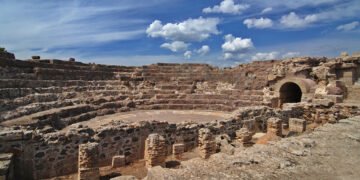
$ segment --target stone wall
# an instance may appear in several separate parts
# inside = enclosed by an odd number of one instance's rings
[[[228,119],[203,124],[191,123],[170,124],[166,122],[159,122],[155,121],[126,124],[120,122],[107,124],[100,128],[96,129],[80,126],[70,126],[66,131],[62,131],[51,133],[41,133],[40,131],[4,129],[0,134],[0,152],[13,152],[15,155],[15,168],[19,177],[31,177],[35,179],[52,177],[56,176],[69,174],[77,172],[77,163],[78,157],[79,145],[90,142],[97,142],[99,147],[99,166],[111,165],[113,156],[124,155],[126,163],[130,163],[144,158],[145,146],[145,141],[149,134],[156,133],[164,137],[165,143],[166,155],[171,155],[173,152],[173,145],[177,143],[184,143],[184,150],[188,151],[197,147],[199,143],[199,129],[207,127],[213,136],[224,134],[229,135],[232,139],[236,138],[240,128],[247,128],[247,134],[252,134],[259,131],[266,132],[267,128],[268,119],[272,117],[277,117],[285,120],[291,117],[298,118],[304,118],[309,111],[317,111],[312,107],[308,109],[303,108],[310,106],[299,105],[298,109],[302,107],[302,113],[287,114],[287,110],[277,110],[264,106],[241,108],[233,112],[233,117]],[[339,118],[352,116],[359,113],[358,108],[343,106],[334,106],[329,109],[338,109],[340,115]],[[306,119],[309,121],[316,121],[313,119]],[[326,114],[334,114],[330,112]]]
[[[165,138],[165,151],[167,156],[173,153],[173,145],[180,142],[184,145],[184,150],[188,151],[198,147],[199,129],[204,128],[210,129],[213,135],[222,134],[226,133],[235,138],[237,130],[244,126],[252,128],[254,132],[257,126],[262,127],[266,122],[266,118],[275,114],[274,110],[264,106],[252,108],[242,108],[235,112],[233,118],[231,118],[204,124],[190,123],[170,124],[166,122],[159,122],[155,121],[134,123],[133,124],[115,123],[108,124],[103,127],[96,129],[81,126],[70,126],[66,131],[62,131],[51,133],[42,133],[38,131],[28,131],[20,130],[16,131],[12,130],[2,131],[0,135],[1,146],[0,151],[5,152],[14,151],[18,152],[17,156],[15,169],[26,169],[21,174],[17,174],[21,177],[33,177],[34,179],[45,178],[69,174],[77,172],[77,167],[79,145],[90,142],[98,142],[99,161],[98,162],[99,166],[111,165],[113,156],[124,155],[127,163],[144,158],[145,145],[145,141],[149,134],[156,133]]]

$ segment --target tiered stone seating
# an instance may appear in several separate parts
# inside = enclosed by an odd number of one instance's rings
[[[89,64],[56,60],[39,60],[23,61],[2,59],[0,63],[0,122],[20,122],[24,124],[34,123],[52,126],[58,128],[97,116],[135,109],[189,109],[230,111],[240,106],[259,105],[262,101],[262,95],[259,90],[247,92],[241,85],[242,79],[246,79],[242,71],[235,69],[224,70],[201,64],[169,64],[161,63],[148,66],[136,67],[112,66]],[[196,87],[199,82],[208,82],[207,92],[196,91]],[[38,114],[46,116],[48,113],[53,115],[48,117],[57,117],[54,115],[68,114],[59,120],[40,118]],[[222,82],[230,84],[235,84],[235,88],[219,88],[217,82]],[[85,107],[80,109],[78,113],[65,113],[79,107]],[[250,82],[248,88],[257,87]],[[26,119],[22,119],[22,116],[30,116]],[[261,74],[257,78],[264,78]],[[254,66],[251,70],[256,71]]]

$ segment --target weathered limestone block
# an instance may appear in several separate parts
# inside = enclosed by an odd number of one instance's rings
[[[211,155],[216,153],[216,148],[217,150],[215,138],[212,134],[210,130],[211,129],[203,128],[199,130],[199,136],[198,143],[200,156],[205,159],[211,156]]]
[[[305,131],[306,129],[306,120],[303,119],[291,118],[289,120],[289,131],[301,133]]]
[[[176,143],[178,144],[174,144],[173,147],[173,154],[176,155],[180,155],[184,153],[185,149],[185,145],[182,143]]]
[[[313,99],[313,101],[312,101],[315,106],[320,106],[329,107],[335,104],[334,103],[331,99]]]
[[[244,144],[249,143],[251,141],[252,137],[253,134],[246,128],[241,128],[241,129],[236,131],[236,137],[238,140]]]
[[[10,180],[14,179],[14,171],[13,154],[11,153],[3,153],[5,154],[0,154],[0,180]]]
[[[83,144],[79,145],[79,150],[78,177],[79,180],[98,180],[100,176],[99,168],[98,166],[99,154],[98,143],[90,143],[86,144]]]
[[[113,168],[122,167],[126,165],[126,161],[124,160],[126,160],[124,155],[117,155],[119,156],[114,156],[112,159],[112,166]]]
[[[164,164],[166,157],[166,147],[165,140],[161,135],[157,134],[150,134],[146,140],[145,143],[145,155],[146,165],[147,167],[151,167],[155,166],[162,165]]]
[[[282,120],[278,118],[269,118],[267,122],[267,134],[270,135],[280,136],[281,138],[282,134]]]

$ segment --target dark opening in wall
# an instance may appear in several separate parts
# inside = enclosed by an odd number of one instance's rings
[[[281,105],[285,103],[294,103],[301,102],[302,94],[301,88],[295,83],[289,82],[284,84],[283,84],[280,89],[280,101]]]

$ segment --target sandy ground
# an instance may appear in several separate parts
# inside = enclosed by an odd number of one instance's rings
[[[99,116],[84,122],[76,123],[88,126],[92,128],[96,128],[104,124],[107,124],[113,121],[122,121],[126,123],[129,123],[141,121],[150,121],[154,120],[161,121],[165,121],[171,123],[175,123],[188,122],[192,121],[198,123],[203,123],[210,122],[216,120],[223,120],[230,117],[230,113],[217,111],[211,111],[189,110],[152,110],[142,111],[134,111],[118,113],[104,116]]]

